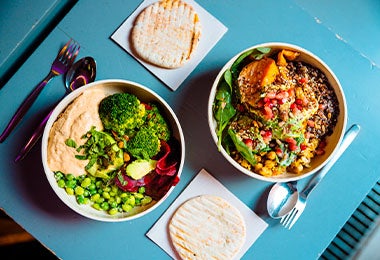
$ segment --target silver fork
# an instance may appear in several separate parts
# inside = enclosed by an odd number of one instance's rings
[[[42,90],[53,77],[66,73],[68,69],[72,64],[76,57],[78,53],[80,48],[79,44],[74,41],[70,39],[64,46],[60,51],[57,56],[53,62],[49,73],[34,89],[29,96],[25,99],[12,118],[3,132],[0,137],[0,144],[4,141],[19,122],[23,117],[34,102]]]
[[[299,195],[298,200],[296,204],[290,213],[286,215],[281,218],[280,223],[286,228],[291,229],[305,209],[308,196],[311,192],[323,178],[339,158],[356,137],[360,130],[360,126],[355,124],[350,127],[345,134],[339,147],[335,154],[331,158],[327,164],[311,179],[306,187],[302,191]]]

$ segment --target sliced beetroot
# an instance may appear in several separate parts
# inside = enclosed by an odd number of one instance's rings
[[[134,192],[138,191],[138,187],[145,186],[145,194],[152,197],[153,199],[158,200],[164,196],[172,186],[174,186],[178,183],[180,179],[177,175],[177,159],[173,153],[171,147],[167,142],[161,141],[161,150],[157,158],[157,164],[155,170],[138,180],[135,180],[126,175],[124,167],[117,175],[114,180],[116,185],[125,191]],[[176,147],[174,143],[170,145],[174,146],[174,153]]]
[[[158,200],[164,196],[172,186],[174,186],[178,183],[180,179],[177,175],[172,176],[164,175],[158,175],[157,173],[153,173],[152,179],[145,186],[145,193],[153,198],[153,199]]]
[[[159,159],[158,159],[155,171],[160,175],[166,175],[171,176],[175,175],[177,171],[176,167],[177,163],[177,161],[171,160],[173,159],[169,156],[171,151],[170,147],[166,142],[162,141],[161,142],[161,153],[163,153],[163,156]]]
[[[126,175],[124,171],[121,171],[115,178],[114,180],[116,185],[124,191],[134,192],[138,191],[138,188],[145,185],[146,184],[144,180],[146,178],[142,178],[138,180],[135,180]]]

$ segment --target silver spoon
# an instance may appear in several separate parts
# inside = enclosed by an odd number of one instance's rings
[[[96,64],[95,60],[91,57],[84,57],[73,64],[70,68],[66,75],[65,80],[65,86],[67,90],[67,94],[89,83],[94,81],[96,76]],[[50,112],[43,120],[35,130],[31,137],[19,153],[15,159],[15,163],[21,161],[28,153],[36,143],[42,135],[46,124],[53,110],[50,111]]]
[[[298,199],[299,194],[296,186],[296,182],[283,182],[274,184],[269,193],[267,203],[267,210],[270,217],[275,218],[280,218],[288,214],[294,207]],[[323,178],[339,158],[356,137],[360,130],[360,126],[355,124],[350,127],[345,134],[343,138],[341,143],[336,152],[327,163],[309,182],[307,186],[303,189],[301,193],[307,197],[311,192]]]

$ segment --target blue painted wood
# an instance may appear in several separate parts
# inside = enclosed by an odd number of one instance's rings
[[[37,0],[33,1],[19,0],[1,0],[0,5],[0,88],[4,85],[9,78],[33,51],[38,44],[54,27],[59,21],[68,9],[74,5],[76,1],[64,0]]]
[[[321,256],[321,259],[332,259],[332,255],[334,259],[346,259],[353,256],[363,240],[373,229],[380,215],[380,181],[378,181],[345,224],[333,240],[326,249]]]
[[[121,0],[103,1],[82,0],[77,3],[65,17],[36,49],[0,91],[0,129],[4,129],[8,121],[22,101],[46,74],[58,50],[71,37],[82,45],[79,57],[91,55],[98,61],[98,79],[119,78],[136,81],[158,92],[174,109],[184,130],[187,150],[186,161],[181,181],[165,203],[146,216],[129,222],[117,223],[103,223],[83,218],[66,207],[52,191],[44,175],[38,144],[25,160],[18,164],[13,164],[13,159],[39,122],[51,108],[64,94],[63,78],[55,78],[41,94],[22,122],[0,147],[0,206],[17,222],[62,259],[74,259],[81,255],[91,259],[124,257],[130,259],[149,259],[152,255],[164,260],[168,256],[144,235],[200,169],[204,167],[245,203],[269,223],[269,227],[245,255],[243,259],[315,259],[323,253],[378,180],[380,175],[378,160],[380,142],[377,137],[379,132],[378,109],[379,92],[376,82],[380,82],[380,69],[371,63],[376,57],[369,59],[359,53],[367,51],[337,38],[340,28],[316,21],[315,16],[321,14],[326,7],[322,5],[309,6],[293,0],[275,1],[240,1],[238,6],[235,1],[198,0],[200,4],[229,28],[228,32],[177,90],[173,92],[110,39],[111,35],[141,1],[137,0],[125,1]],[[206,114],[208,94],[214,78],[225,62],[238,52],[254,44],[271,41],[283,41],[299,45],[317,54],[335,71],[342,84],[346,96],[349,116],[348,125],[358,123],[362,127],[359,135],[312,194],[306,210],[291,231],[285,229],[276,221],[269,218],[265,211],[266,196],[271,184],[253,179],[241,174],[223,160],[210,136]],[[331,18],[334,12],[330,12],[329,23],[335,25],[342,16]],[[370,0],[360,2],[368,8],[377,6]],[[363,21],[363,29],[372,26]],[[360,37],[353,34],[353,42]],[[356,222],[352,229],[361,227]],[[346,1],[336,0],[341,4]]]

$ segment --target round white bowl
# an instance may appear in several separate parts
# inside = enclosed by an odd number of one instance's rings
[[[221,78],[226,70],[231,67],[235,60],[242,54],[249,50],[258,48],[259,47],[268,47],[272,49],[267,55],[271,55],[272,53],[282,49],[294,50],[295,51],[300,52],[300,55],[296,60],[305,62],[319,69],[324,73],[335,92],[339,103],[339,108],[340,112],[332,135],[326,138],[327,144],[324,155],[313,158],[309,168],[305,168],[301,174],[287,173],[276,176],[267,177],[249,170],[243,167],[231,157],[228,154],[222,146],[220,149],[224,158],[238,170],[243,173],[251,177],[268,182],[285,182],[298,180],[309,176],[315,173],[322,168],[336,151],[343,137],[345,131],[347,120],[347,110],[345,96],[339,80],[327,64],[314,54],[307,50],[298,46],[286,43],[276,42],[269,42],[256,45],[248,48],[242,51],[229,60],[220,71],[215,80],[211,89],[208,102],[208,121],[212,137],[217,145],[218,139],[216,132],[217,123],[213,116],[213,105],[218,85]]]
[[[125,213],[118,213],[115,215],[110,215],[106,212],[97,210],[88,205],[81,205],[77,203],[75,196],[68,195],[63,188],[58,187],[54,174],[50,169],[47,162],[47,149],[50,130],[53,124],[68,105],[82,93],[90,89],[97,88],[104,89],[111,94],[121,92],[127,92],[136,95],[142,102],[156,102],[160,107],[161,111],[168,121],[172,130],[172,137],[176,139],[180,146],[180,160],[178,168],[178,176],[180,176],[183,168],[185,158],[185,145],[183,132],[178,119],[173,111],[166,101],[153,91],[142,85],[131,81],[116,79],[110,79],[93,82],[74,91],[65,97],[55,108],[45,127],[42,139],[42,160],[45,173],[50,185],[59,198],[70,208],[81,215],[91,219],[108,222],[114,222],[130,220],[144,216],[159,206],[169,195],[176,186],[172,186],[166,194],[159,200],[151,203],[144,207],[141,207],[131,212]]]

